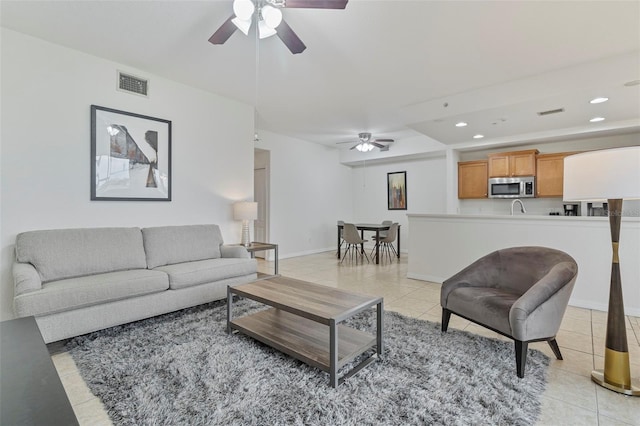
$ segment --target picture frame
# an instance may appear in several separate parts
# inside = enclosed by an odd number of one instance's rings
[[[171,141],[172,125],[171,121],[95,105],[91,105],[91,200],[98,201],[171,201]]]
[[[387,173],[387,198],[388,210],[407,210],[406,171],[402,171],[400,172],[391,172]]]

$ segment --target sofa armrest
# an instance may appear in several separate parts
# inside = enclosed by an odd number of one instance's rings
[[[42,287],[42,283],[41,278],[34,266],[28,263],[23,263],[15,262],[13,265],[14,293],[14,297],[25,293],[40,290]]]
[[[222,258],[250,258],[249,252],[247,251],[245,247],[239,246],[221,245],[220,248]]]

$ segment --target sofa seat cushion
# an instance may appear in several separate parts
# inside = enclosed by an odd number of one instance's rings
[[[152,271],[144,269],[128,270],[67,279],[51,282],[43,285],[41,290],[27,293],[16,297],[14,301],[14,307],[18,317],[31,315],[38,316],[109,302],[125,299],[168,290],[169,286],[168,275],[159,271]]]
[[[156,268],[155,270],[165,272],[169,277],[170,289],[178,289],[208,283],[230,278],[257,273],[257,263],[255,259],[247,258],[242,259],[234,258],[220,258],[218,259],[211,259],[167,265]]]
[[[453,290],[448,296],[446,308],[455,313],[461,313],[468,318],[489,327],[507,334],[511,336],[511,327],[509,321],[509,313],[512,306],[521,295],[501,289],[488,287],[464,287]]]

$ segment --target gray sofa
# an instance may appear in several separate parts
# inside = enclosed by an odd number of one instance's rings
[[[30,231],[17,235],[15,248],[16,260],[13,266],[14,288],[14,310],[17,317],[34,315],[44,339],[47,343],[225,298],[227,285],[249,282],[257,278],[257,263],[242,246],[225,246],[218,225],[189,225],[145,228],[101,228]]]

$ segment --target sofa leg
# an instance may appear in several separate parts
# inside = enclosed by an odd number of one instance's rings
[[[441,328],[442,332],[446,332],[447,331],[450,318],[452,312],[451,311],[444,308],[443,307],[442,313],[442,317]]]
[[[548,343],[557,359],[559,360],[563,360],[563,358],[556,340],[555,338],[548,340]]]
[[[528,343],[519,340],[515,340],[516,363],[517,369],[517,375],[519,378],[523,378],[525,369],[528,346]]]

